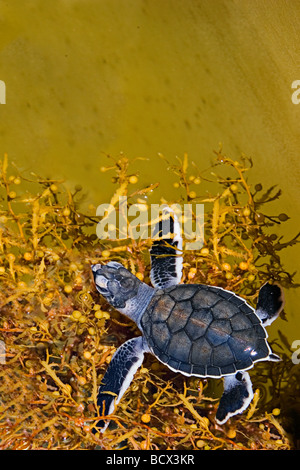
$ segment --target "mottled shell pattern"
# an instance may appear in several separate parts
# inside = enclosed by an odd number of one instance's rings
[[[150,349],[157,358],[175,371],[179,371],[184,374],[205,377],[218,377],[233,374],[237,371],[251,368],[256,361],[266,359],[271,352],[266,340],[267,334],[254,310],[240,297],[221,288],[203,285],[190,285],[173,286],[163,290],[157,290],[141,319],[141,326],[145,337]]]

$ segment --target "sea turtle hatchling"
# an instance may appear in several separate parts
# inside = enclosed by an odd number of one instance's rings
[[[256,310],[249,306],[244,299],[232,292],[219,287],[196,284],[179,284],[182,272],[181,240],[177,218],[171,210],[165,209],[168,218],[170,232],[167,238],[161,238],[153,243],[150,251],[151,259],[151,278],[152,287],[142,282],[119,263],[114,261],[109,262],[105,265],[96,264],[91,267],[96,287],[99,292],[114,308],[134,321],[143,334],[130,340],[120,346],[115,353],[102,380],[98,393],[97,401],[99,416],[107,416],[113,413],[115,406],[120,400],[143,361],[144,353],[151,353],[172,370],[188,376],[224,378],[224,389],[216,415],[216,422],[221,425],[231,417],[244,411],[249,405],[253,397],[252,385],[248,371],[258,361],[277,361],[281,359],[272,352],[267,340],[266,326],[276,319],[283,307],[283,296],[281,288],[276,284],[265,283],[260,289]],[[95,425],[102,433],[109,423],[108,419],[102,419]],[[164,222],[159,222],[155,230],[161,235],[165,233]]]

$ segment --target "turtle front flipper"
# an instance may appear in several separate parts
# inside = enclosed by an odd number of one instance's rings
[[[284,306],[284,300],[283,291],[281,287],[277,284],[271,284],[267,282],[261,288],[259,292],[258,301],[256,309],[256,313],[262,321],[263,326],[267,326],[271,324],[278,316]]]
[[[168,207],[164,208],[161,220],[155,225],[152,235],[155,241],[154,241],[150,251],[151,263],[151,272],[150,277],[152,285],[156,288],[166,288],[180,283],[182,275],[182,240],[179,223],[177,217],[172,209]]]
[[[253,396],[252,383],[249,374],[244,371],[240,371],[233,375],[224,376],[224,391],[220,401],[216,416],[216,420],[218,424],[223,424],[231,417],[244,411],[249,405],[252,400]]]
[[[113,413],[115,406],[121,399],[123,395],[129,386],[137,370],[142,364],[144,357],[144,352],[148,351],[142,336],[140,336],[129,340],[120,346],[114,354],[106,372],[100,385],[97,398],[98,412],[97,416],[107,416]],[[103,419],[95,423],[95,432],[99,431],[104,432],[109,423],[109,420]]]

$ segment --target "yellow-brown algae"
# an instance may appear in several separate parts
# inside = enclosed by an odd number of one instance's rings
[[[98,295],[92,281],[90,267],[95,261],[103,263],[116,259],[149,284],[149,239],[99,240],[94,236],[99,219],[81,211],[79,202],[81,190],[78,186],[73,194],[59,181],[18,174],[15,169],[11,175],[7,154],[0,163],[0,300],[1,304],[0,339],[5,345],[5,356],[2,360],[0,372],[0,449],[114,449],[121,443],[127,449],[211,450],[218,449],[291,449],[294,445],[292,434],[286,431],[293,428],[290,420],[292,403],[286,402],[285,397],[298,397],[299,370],[291,363],[288,342],[281,333],[272,347],[283,359],[280,363],[257,364],[251,373],[254,385],[261,392],[247,419],[247,413],[236,416],[224,426],[217,426],[214,419],[220,395],[217,381],[184,377],[169,370],[149,355],[110,419],[113,423],[102,436],[91,432],[95,419],[97,389],[115,349],[128,338],[139,334],[135,325],[110,308]],[[246,174],[251,171],[252,162],[244,157],[237,162],[218,151],[211,168],[204,170],[190,166],[187,153],[174,164],[170,161],[162,171],[173,172],[179,201],[169,200],[167,193],[163,199],[169,203],[194,201],[205,204],[205,245],[198,251],[184,251],[183,282],[212,284],[234,291],[255,305],[260,286],[270,278],[287,288],[294,287],[293,274],[287,272],[280,260],[281,249],[297,242],[298,236],[284,242],[280,236],[280,224],[289,219],[286,214],[268,216],[267,202],[279,196],[274,189],[265,190],[259,182],[254,185],[247,184]],[[126,196],[129,206],[149,192],[154,201],[158,184],[138,188],[143,175],[129,174],[130,160],[123,155],[113,160],[110,166],[100,168],[104,178],[113,172],[116,192],[107,199],[118,209],[119,196]],[[209,191],[202,191],[202,184],[209,185]]]

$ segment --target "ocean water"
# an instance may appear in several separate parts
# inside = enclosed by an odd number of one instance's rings
[[[174,162],[186,152],[200,169],[208,168],[221,142],[226,154],[236,160],[243,153],[253,158],[254,166],[248,178],[252,184],[261,183],[264,188],[275,185],[282,190],[282,197],[269,205],[270,215],[285,213],[291,217],[286,223],[276,227],[276,233],[287,241],[299,232],[300,133],[299,128],[300,105],[292,102],[292,83],[299,79],[299,58],[300,36],[298,23],[300,4],[295,2],[256,0],[247,1],[199,0],[61,0],[0,1],[0,78],[5,84],[6,104],[0,104],[0,154],[8,153],[10,161],[27,174],[32,171],[50,178],[63,178],[70,187],[81,184],[87,194],[87,201],[95,205],[109,201],[114,189],[109,173],[102,173],[99,168],[110,163],[107,154],[117,157],[122,152],[130,158],[142,157],[149,160],[136,161],[133,172],[140,171],[140,184],[160,183],[161,194],[176,199],[179,192],[173,187],[174,175],[166,170],[159,153]],[[288,321],[278,320],[269,329],[271,337],[275,337],[278,328],[288,336],[290,343],[300,338],[300,322],[298,310],[299,290],[288,290],[286,294],[286,313]],[[300,250],[297,245],[282,251],[282,258],[288,271],[298,270]],[[294,280],[300,282],[299,273]]]

